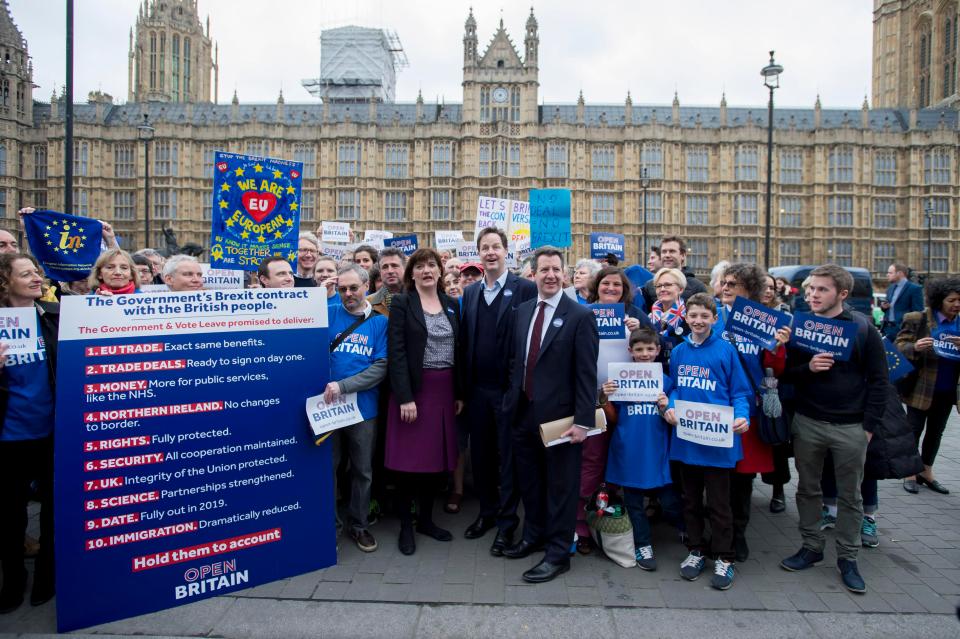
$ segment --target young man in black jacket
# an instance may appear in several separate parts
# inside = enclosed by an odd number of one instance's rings
[[[887,372],[885,351],[878,331],[868,328],[865,339],[857,339],[849,361],[835,361],[831,354],[813,354],[788,345],[785,380],[796,388],[796,412],[792,426],[795,457],[798,476],[797,502],[803,546],[797,553],[781,561],[781,568],[792,571],[805,569],[822,562],[825,539],[819,526],[822,498],[820,483],[825,455],[832,453],[838,492],[838,510],[836,526],[837,566],[845,586],[852,592],[863,593],[867,589],[856,564],[863,514],[863,503],[860,490],[867,448],[875,425],[882,419],[886,400]],[[844,309],[843,303],[853,288],[853,277],[844,269],[835,265],[824,265],[810,272],[810,308],[817,317],[849,321],[854,321],[851,311]]]

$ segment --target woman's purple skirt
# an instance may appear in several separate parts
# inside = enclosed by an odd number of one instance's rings
[[[424,473],[438,473],[455,470],[458,458],[457,435],[454,402],[454,380],[453,369],[424,369],[422,387],[414,398],[417,408],[417,419],[411,423],[405,423],[400,418],[399,404],[392,392],[389,399],[385,447],[385,467],[393,471]]]

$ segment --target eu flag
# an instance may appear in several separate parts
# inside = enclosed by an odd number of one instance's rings
[[[58,281],[70,282],[87,278],[100,253],[102,224],[94,219],[66,214],[49,210],[37,210],[23,216],[27,239],[32,252],[49,278]]]
[[[915,368],[888,338],[884,337],[882,338],[887,358],[889,381],[894,383],[912,372]]]

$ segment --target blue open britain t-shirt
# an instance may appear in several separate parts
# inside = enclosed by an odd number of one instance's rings
[[[40,336],[39,353],[7,355],[3,372],[8,390],[8,398],[3,428],[0,432],[0,441],[18,441],[44,438],[52,434],[54,426],[54,400],[49,378],[43,340]]]
[[[387,329],[388,321],[385,316],[376,314],[360,325],[338,345],[330,355],[330,381],[338,381],[357,374],[368,368],[377,360],[387,358]],[[342,305],[328,307],[329,325],[328,333],[331,343],[358,318],[346,311]],[[357,403],[364,421],[377,417],[378,387],[357,392]]]

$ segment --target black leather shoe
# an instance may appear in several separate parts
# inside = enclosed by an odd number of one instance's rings
[[[438,541],[445,542],[450,542],[453,538],[452,534],[447,530],[435,525],[431,522],[425,522],[416,525],[416,532],[430,537]]]
[[[525,582],[532,583],[545,583],[568,571],[570,567],[568,562],[566,563],[556,564],[543,560],[533,568],[523,573],[522,577]]]
[[[785,502],[782,496],[778,497],[774,496],[771,500],[769,506],[770,512],[775,514],[785,512]]]
[[[908,479],[903,479],[903,487],[906,492],[913,494],[919,494],[918,481],[915,479]]]
[[[44,580],[35,582],[30,595],[30,606],[39,606],[49,601],[54,597],[55,593],[53,582],[50,580]]]
[[[413,525],[409,523],[401,524],[401,528],[398,540],[398,547],[401,553],[405,555],[411,555],[415,553],[416,547]]]
[[[929,480],[921,475],[917,475],[916,482],[919,485],[923,485],[940,494],[948,495],[950,491],[936,480]]]
[[[493,518],[478,517],[465,531],[464,536],[468,539],[477,539],[482,537],[490,530],[496,526],[496,520]]]
[[[749,548],[745,538],[741,537],[737,537],[734,541],[735,551],[735,562],[740,563],[745,562],[749,557]]]
[[[512,559],[524,558],[535,552],[543,551],[543,543],[530,543],[525,540],[521,540],[520,542],[503,550],[503,556]]]
[[[513,545],[513,537],[512,533],[498,532],[490,549],[490,553],[492,556],[499,557],[504,555],[505,550]]]

